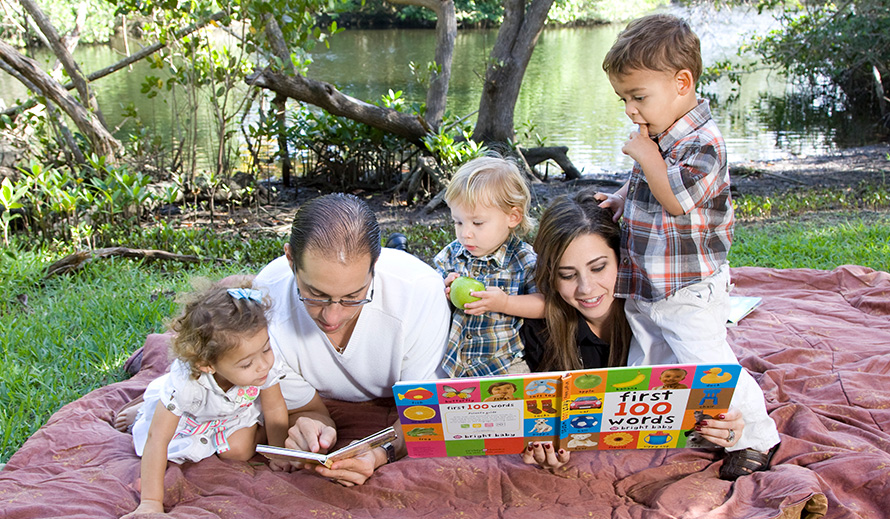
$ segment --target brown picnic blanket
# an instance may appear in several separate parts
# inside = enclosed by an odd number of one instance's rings
[[[275,473],[258,457],[248,463],[224,461],[214,456],[197,464],[170,465],[166,474],[165,508],[174,516],[184,518],[265,518],[294,517],[332,518],[401,517],[446,518],[533,518],[552,517],[637,518],[878,518],[890,515],[890,274],[846,265],[832,271],[734,268],[735,294],[763,296],[764,304],[730,330],[730,339],[741,362],[758,379],[783,439],[772,469],[729,483],[716,477],[723,458],[713,450],[683,449],[586,452],[574,453],[571,464],[553,473],[520,463],[519,455],[455,458],[405,459],[383,467],[363,486],[347,488],[306,472]],[[153,335],[146,340],[141,371],[131,379],[100,388],[60,409],[11,459],[0,475],[0,518],[116,518],[134,509],[140,497],[134,487],[140,470],[130,436],[112,428],[113,413],[167,368],[167,336]],[[391,400],[360,403],[328,402],[344,443],[380,429],[396,420]]]

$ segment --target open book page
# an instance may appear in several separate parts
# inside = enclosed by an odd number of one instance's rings
[[[705,364],[620,367],[560,372],[505,375],[488,377],[399,382],[392,387],[409,456],[417,458],[432,457],[513,454],[521,452],[532,442],[552,442],[555,448],[573,450],[658,449],[662,448],[709,447],[695,432],[695,423],[711,418],[728,409],[741,368],[738,364]]]
[[[391,426],[367,437],[350,444],[334,452],[326,454],[303,451],[261,444],[257,445],[257,452],[262,454],[269,459],[275,459],[292,462],[299,462],[324,465],[329,467],[336,461],[354,457],[396,439],[396,432]]]
[[[762,303],[762,298],[756,297],[730,296],[730,315],[727,322],[727,325],[732,326],[737,324],[740,320],[748,315]]]

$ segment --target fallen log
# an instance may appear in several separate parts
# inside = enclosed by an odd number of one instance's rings
[[[178,261],[186,263],[197,263],[206,262],[229,263],[234,260],[215,258],[202,258],[198,256],[177,254],[162,250],[140,249],[133,249],[126,247],[111,247],[99,249],[75,252],[51,264],[47,269],[44,279],[57,275],[66,274],[81,269],[87,264],[96,259],[114,257],[121,257],[135,259],[143,259],[149,261],[161,260],[168,261]]]
[[[552,146],[554,147],[520,148],[519,150],[531,168],[548,159],[554,160],[564,172],[566,182],[567,181],[581,178],[581,172],[576,168],[567,155],[568,150],[568,146]]]

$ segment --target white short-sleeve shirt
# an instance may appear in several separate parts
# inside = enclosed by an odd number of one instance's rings
[[[322,397],[348,401],[365,401],[376,398],[392,396],[392,385],[398,381],[440,378],[445,375],[439,368],[446,348],[451,319],[442,279],[430,266],[405,252],[384,248],[375,267],[373,302],[363,306],[347,346],[342,354],[337,352],[326,336],[308,314],[297,294],[295,278],[284,255],[273,261],[262,270],[254,281],[254,287],[270,295],[273,305],[269,326],[270,340],[277,358],[282,360],[287,376],[280,385],[289,409],[296,409],[309,403],[317,391]]]

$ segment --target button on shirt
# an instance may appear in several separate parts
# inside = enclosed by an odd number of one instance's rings
[[[449,376],[456,377],[493,375],[504,373],[515,358],[522,354],[522,345],[518,335],[523,319],[500,313],[487,312],[478,316],[467,315],[462,310],[454,309],[452,316],[452,323],[447,351],[442,367]],[[522,295],[536,292],[533,275],[537,257],[530,245],[512,235],[506,242],[493,253],[479,258],[475,257],[456,240],[444,248],[433,260],[437,270],[444,277],[453,272],[479,280],[487,287],[498,287],[510,295]]]
[[[707,100],[699,100],[699,104],[656,139],[667,166],[669,183],[684,212],[681,216],[673,216],[665,210],[652,193],[639,164],[634,162],[622,224],[623,257],[620,264],[616,296],[652,302],[665,299],[681,288],[700,281],[714,272],[726,262],[732,239],[734,218],[729,189],[730,184],[724,140],[711,115]]]

